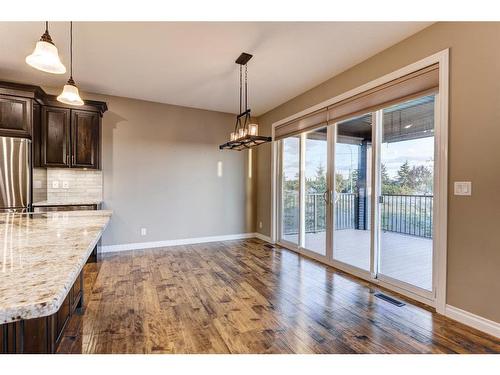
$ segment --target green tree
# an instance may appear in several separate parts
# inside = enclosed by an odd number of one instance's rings
[[[388,174],[386,165],[382,163],[381,166],[382,194],[392,195],[400,193],[400,189],[396,181],[390,178],[389,174]]]
[[[399,186],[403,189],[406,189],[411,188],[411,178],[410,173],[411,169],[408,160],[406,160],[400,167],[397,173],[397,182]]]
[[[413,166],[409,173],[409,184],[411,188],[414,193],[427,194],[432,194],[433,188],[433,174],[431,168],[427,167],[423,165]]]
[[[381,163],[381,173],[382,185],[391,185],[392,182],[388,173],[386,165],[383,163]]]
[[[322,193],[326,191],[327,187],[326,174],[325,169],[321,163],[317,168],[316,171],[314,178],[308,179],[307,180],[307,192],[310,193]]]
[[[335,189],[337,193],[341,193],[346,191],[347,189],[347,180],[345,179],[341,173],[335,173]]]

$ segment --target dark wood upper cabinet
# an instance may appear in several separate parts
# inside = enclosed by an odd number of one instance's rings
[[[32,135],[33,165],[35,167],[41,167],[41,106],[37,103],[33,103],[33,124]]]
[[[82,106],[69,106],[59,102],[55,96],[46,94],[39,86],[0,81],[0,136],[32,138],[33,162],[34,167],[66,167],[99,169],[101,162],[101,119],[107,108],[106,102],[86,100]]]
[[[100,136],[99,138],[100,119],[98,114],[94,112],[76,110],[72,110],[71,125],[71,142],[72,146],[71,167],[77,167],[90,168],[99,169],[99,148]]]
[[[41,116],[41,165],[45,167],[70,167],[70,109],[43,106]]]
[[[6,95],[0,95],[0,136],[15,137],[20,137],[31,138],[32,120],[32,100],[28,98],[18,97]]]

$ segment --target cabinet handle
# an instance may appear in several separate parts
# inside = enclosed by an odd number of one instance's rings
[[[76,164],[75,163],[75,159],[73,158],[75,158],[73,154],[72,156],[72,165]]]
[[[67,155],[66,160],[67,165],[71,164],[70,163],[69,159],[69,155]]]

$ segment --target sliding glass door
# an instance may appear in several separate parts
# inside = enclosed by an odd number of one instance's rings
[[[371,248],[371,183],[372,159],[371,155],[372,131],[372,114],[366,114],[335,124],[336,136],[334,159],[334,183],[335,187],[334,224],[334,242],[333,256],[335,260],[366,271],[370,271]]]
[[[434,156],[435,152],[434,141],[434,96],[426,96],[387,108],[382,111],[380,158],[380,182],[381,192],[379,202],[380,232],[378,273],[381,278],[386,277],[426,291],[433,291],[433,212],[434,190]]]
[[[280,172],[281,194],[280,203],[281,207],[280,226],[280,241],[313,254],[325,257],[327,253],[328,243],[328,234],[331,229],[329,207],[329,183],[330,177],[328,156],[329,144],[327,126],[308,132],[283,139],[280,144]]]
[[[328,184],[328,151],[327,128],[324,127],[305,134],[304,167],[304,223],[305,235],[304,248],[315,253],[326,256],[328,224],[328,197],[329,193]]]
[[[434,287],[434,250],[433,246],[435,157],[434,116],[435,95],[429,95],[394,105],[279,140],[280,206],[280,231],[279,242],[298,251],[370,280],[431,300]]]
[[[299,246],[300,218],[300,208],[299,204],[300,194],[300,136],[295,136],[286,138],[281,141],[281,221],[280,240]]]

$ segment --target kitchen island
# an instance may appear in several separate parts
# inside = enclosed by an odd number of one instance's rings
[[[12,213],[0,213],[0,353],[54,353],[69,317],[83,305],[83,282],[82,271],[84,266],[99,240],[111,217],[111,211],[102,210],[98,211],[76,211],[26,214]]]

